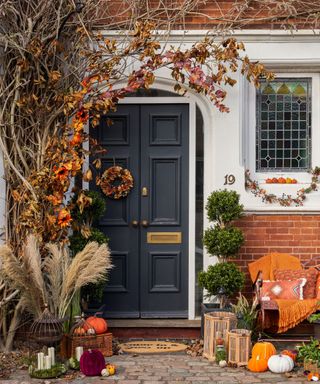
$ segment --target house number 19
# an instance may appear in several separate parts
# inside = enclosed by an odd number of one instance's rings
[[[225,178],[224,176],[225,180],[224,185],[231,185],[235,183],[236,179],[234,175],[232,174],[227,174],[226,176],[225,174]]]

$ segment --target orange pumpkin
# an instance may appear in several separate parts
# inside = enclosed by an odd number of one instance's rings
[[[318,381],[319,379],[319,374],[317,373],[311,373],[313,372],[309,373],[307,377],[308,381]]]
[[[254,357],[251,358],[248,362],[248,369],[253,372],[262,372],[267,371],[268,367],[268,360],[266,359],[260,358],[259,354],[258,356]]]
[[[273,344],[269,342],[258,342],[253,346],[252,353],[252,357],[255,358],[259,356],[261,360],[262,359],[263,359],[267,361],[271,356],[276,354],[276,350]]]
[[[78,327],[74,329],[73,334],[77,336],[81,336],[86,334],[86,330],[82,327]]]
[[[108,327],[105,319],[94,316],[93,316],[86,319],[86,323],[91,326],[95,330],[96,334],[101,334],[107,332]]]
[[[294,362],[296,361],[297,353],[294,351],[288,350],[284,350],[280,353],[283,355],[286,355],[290,357],[291,357]]]

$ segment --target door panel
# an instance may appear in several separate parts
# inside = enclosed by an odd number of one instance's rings
[[[145,150],[141,150],[141,186],[149,186],[149,197],[141,197],[141,220],[148,221],[148,227],[141,226],[141,277],[140,281],[141,291],[140,295],[141,299],[140,309],[142,317],[187,317],[188,299],[188,202],[188,177],[189,171],[188,160],[188,140],[189,134],[188,105],[142,105],[141,110],[141,130],[146,133],[141,135],[141,147]],[[181,232],[181,243],[167,243],[160,239],[158,243],[148,243],[148,234],[155,232]]]
[[[102,171],[115,164],[128,168],[134,177],[134,187],[126,199],[113,200],[106,197],[107,207],[106,213],[100,223],[100,227],[110,239],[110,245],[114,267],[104,293],[105,317],[156,317],[160,318],[179,317],[187,317],[188,301],[188,165],[188,136],[189,132],[188,105],[178,104],[163,105],[152,104],[148,105],[120,105],[116,113],[108,115],[114,122],[110,128],[106,123],[106,118],[102,118],[99,126],[91,131],[107,151],[102,160]],[[139,226],[132,226],[133,220],[139,221]],[[92,308],[99,307],[99,303],[92,303]],[[97,188],[92,181],[90,188]]]
[[[108,115],[113,121],[113,125],[108,126],[106,117],[102,118],[99,127],[91,128],[91,133],[107,151],[102,157],[102,171],[115,164],[129,169],[133,176],[135,185],[130,194],[130,198],[115,200],[106,197],[106,212],[99,224],[100,229],[108,236],[114,268],[110,274],[108,283],[105,288],[103,301],[105,314],[110,317],[127,318],[139,317],[139,244],[140,240],[135,229],[131,226],[131,222],[139,217],[139,178],[140,172],[139,156],[140,140],[138,132],[139,128],[139,109],[135,106],[119,106],[117,113]],[[95,309],[100,307],[102,303],[91,303],[91,308]],[[99,190],[94,181],[90,183],[90,188]]]

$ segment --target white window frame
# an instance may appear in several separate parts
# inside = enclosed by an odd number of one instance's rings
[[[247,112],[248,116],[247,123],[247,133],[244,139],[247,143],[246,148],[246,167],[249,169],[252,179],[257,180],[260,184],[264,184],[267,178],[280,177],[288,177],[298,179],[299,190],[301,188],[301,184],[310,184],[310,175],[307,171],[299,172],[272,171],[268,172],[257,172],[256,169],[256,110],[257,106],[256,93],[256,88],[250,84],[247,83],[243,96],[248,99]],[[311,105],[311,167],[320,166],[320,73],[294,72],[296,73],[280,72],[274,72],[277,78],[311,78],[311,98],[312,96]],[[276,193],[280,186],[276,184],[268,184],[268,190]],[[297,187],[296,183],[291,185],[287,185],[289,194],[291,188],[293,192]],[[283,184],[281,190],[283,192]]]

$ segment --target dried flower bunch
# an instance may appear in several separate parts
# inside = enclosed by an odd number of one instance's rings
[[[77,253],[74,258],[70,258],[68,247],[64,245],[53,243],[48,243],[45,247],[47,254],[45,258],[41,258],[39,244],[39,242],[35,236],[29,235],[20,258],[6,245],[0,246],[0,259],[2,264],[1,273],[5,280],[9,280],[12,287],[20,292],[20,304],[23,309],[29,312],[36,318],[40,316],[46,303],[47,303],[51,313],[58,317],[64,317],[75,294],[83,287],[91,283],[96,283],[106,278],[106,273],[112,268],[110,256],[110,252],[106,244],[99,245],[97,242],[89,242],[82,251]]]

